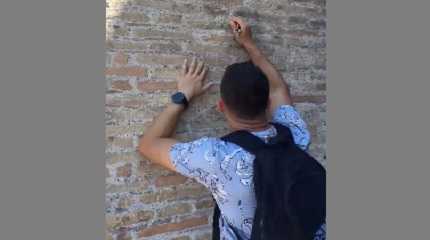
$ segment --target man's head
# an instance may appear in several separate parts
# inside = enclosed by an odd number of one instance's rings
[[[266,77],[261,70],[254,65],[251,61],[233,64],[227,67],[220,85],[221,99],[219,105],[219,109],[226,114],[227,118],[245,120],[254,120],[265,119],[266,110],[269,103],[269,83]]]

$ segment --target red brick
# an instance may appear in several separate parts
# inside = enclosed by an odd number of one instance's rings
[[[136,109],[141,108],[143,105],[144,104],[142,100],[138,99],[125,99],[122,104],[124,107]]]
[[[121,99],[116,98],[106,97],[106,101],[105,102],[106,106],[111,107],[119,107],[123,104],[122,103]]]
[[[161,187],[174,185],[178,185],[186,182],[187,180],[187,178],[181,175],[177,174],[173,175],[167,176],[161,176],[156,179],[155,184],[156,187]]]
[[[120,218],[120,223],[122,227],[126,227],[133,224],[146,222],[152,219],[154,215],[155,214],[151,211],[142,210],[137,212],[136,212],[125,215]]]
[[[173,90],[177,89],[177,82],[169,81],[170,82],[152,81],[142,81],[138,83],[138,89],[143,92],[154,91],[160,90],[164,91],[169,90]]]
[[[135,67],[118,67],[106,68],[105,73],[107,75],[127,76],[145,76],[145,69],[142,69],[144,68],[133,66]]]
[[[122,66],[127,64],[128,60],[128,56],[122,52],[118,52],[113,58],[113,61],[114,65]]]
[[[115,80],[117,81],[113,81],[111,84],[112,89],[115,90],[127,91],[132,89],[132,87],[129,83],[129,81],[125,80]]]
[[[146,221],[150,220],[154,216],[153,212],[149,211],[140,211],[136,213],[136,217],[138,221]]]
[[[156,225],[142,230],[138,232],[138,236],[141,238],[155,235],[168,232],[176,231],[184,229],[208,224],[208,218],[206,217],[195,217],[197,218],[193,218],[187,219],[177,223],[169,223],[160,225]]]

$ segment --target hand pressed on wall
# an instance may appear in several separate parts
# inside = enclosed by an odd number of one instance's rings
[[[185,59],[181,70],[177,77],[178,85],[178,91],[183,92],[189,101],[196,96],[200,95],[207,90],[208,90],[213,83],[212,82],[204,84],[204,81],[206,77],[208,71],[208,67],[206,66],[204,62],[196,60],[195,56],[190,64],[189,64],[187,59]]]

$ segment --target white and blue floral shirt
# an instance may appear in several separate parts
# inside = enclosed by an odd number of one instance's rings
[[[233,226],[242,239],[250,239],[254,212],[256,206],[252,181],[254,156],[237,145],[217,138],[205,137],[194,141],[185,143],[178,143],[172,146],[170,153],[170,158],[177,171],[184,175],[195,179],[209,189],[214,197],[221,211],[220,224],[220,239],[231,240],[236,240],[234,232],[229,226]],[[272,121],[283,125],[287,127],[291,130],[295,143],[303,149],[306,149],[310,142],[310,134],[305,123],[298,112],[291,105],[282,105],[276,109]],[[265,141],[277,134],[276,129],[272,126],[264,131],[251,132]],[[316,239],[323,239],[318,237],[319,233],[325,232],[325,226],[323,226],[316,234]],[[224,220],[229,224],[224,224]]]

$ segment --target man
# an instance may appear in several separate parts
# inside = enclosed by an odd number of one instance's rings
[[[211,84],[205,84],[204,80],[208,69],[205,65],[194,58],[190,65],[185,61],[181,72],[178,76],[178,92],[172,96],[172,101],[158,117],[153,124],[145,133],[140,142],[139,150],[146,158],[171,170],[195,179],[209,189],[213,195],[221,211],[220,239],[250,239],[256,203],[253,186],[253,154],[235,144],[216,138],[203,138],[187,143],[181,143],[171,137],[175,129],[179,116],[186,108],[189,102],[209,88]],[[310,136],[305,123],[293,106],[288,87],[278,72],[257,47],[252,38],[250,28],[241,18],[233,17],[230,21],[230,26],[233,31],[235,39],[247,52],[252,62],[239,63],[228,66],[221,84],[221,98],[218,103],[218,108],[225,116],[231,131],[246,130],[266,142],[277,135],[277,129],[270,122],[277,123],[290,129],[295,143],[302,149],[306,149],[310,141]]]

